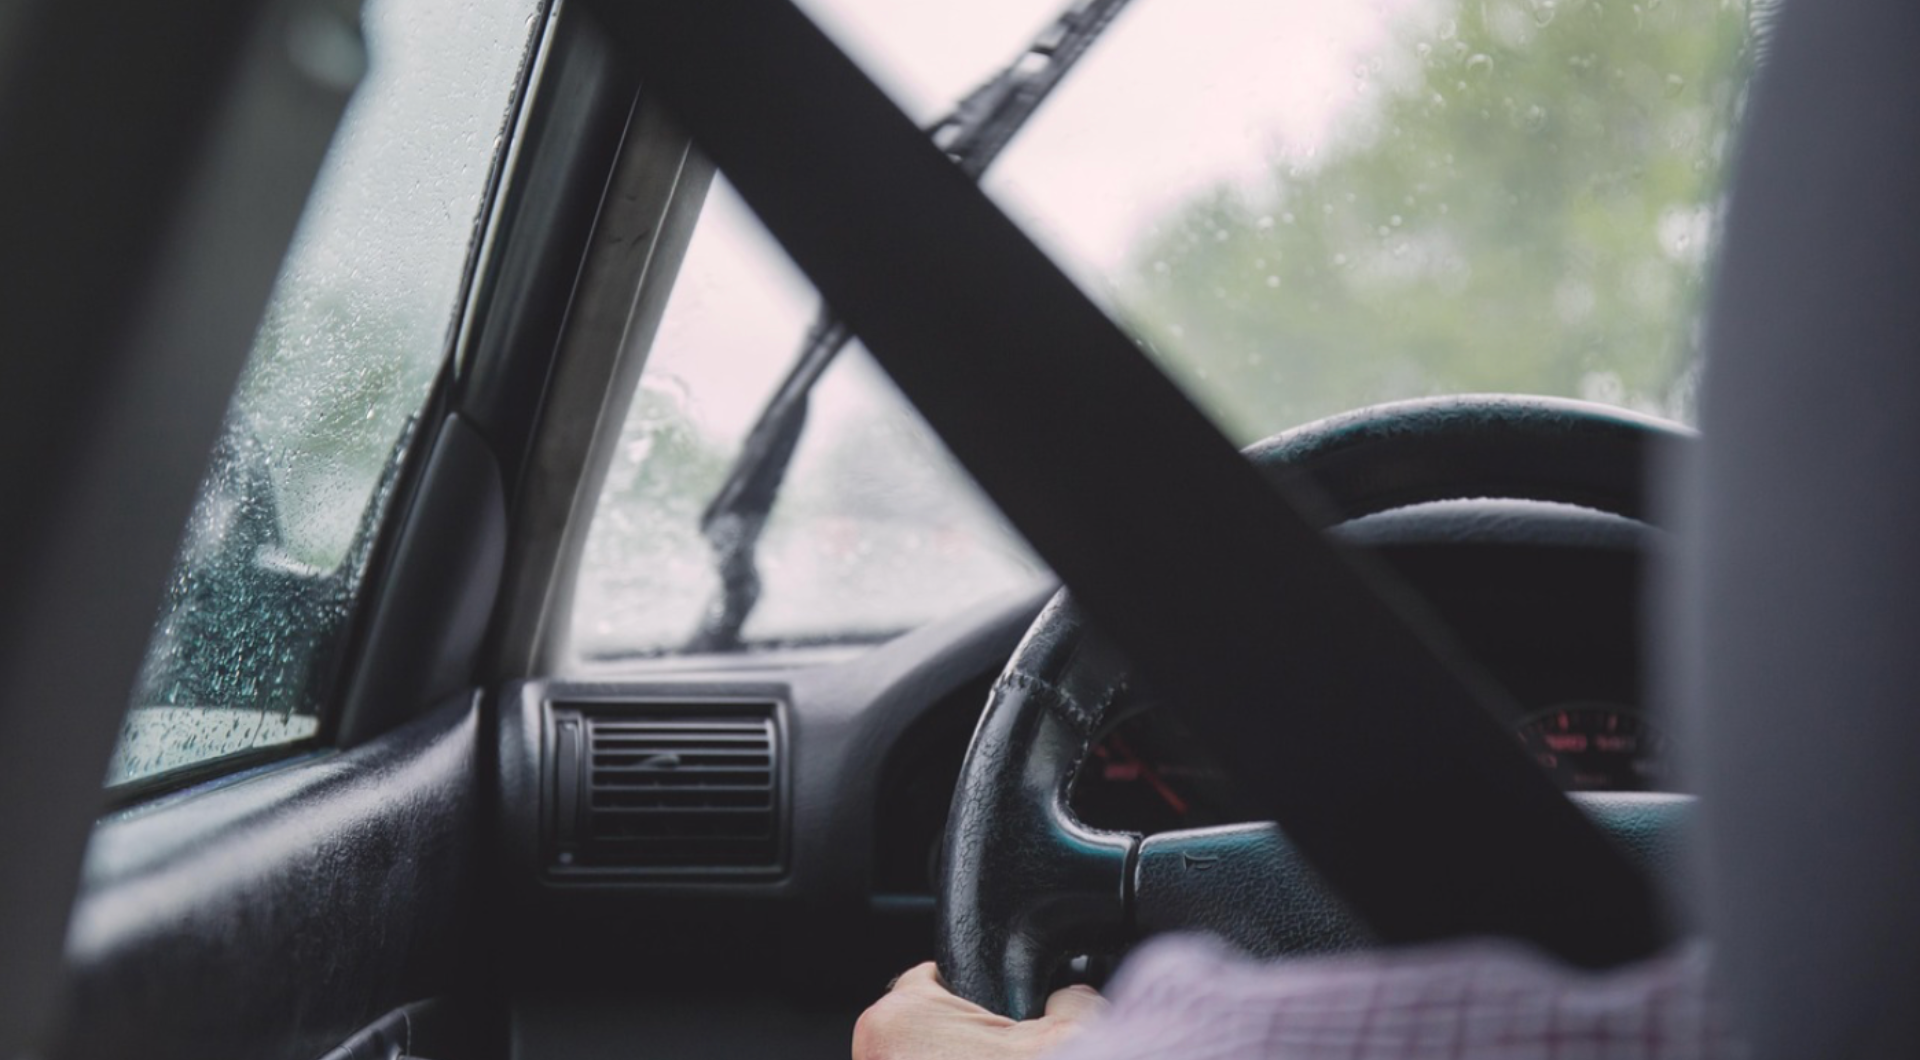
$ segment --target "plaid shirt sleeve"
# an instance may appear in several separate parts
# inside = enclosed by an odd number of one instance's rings
[[[1624,969],[1597,974],[1569,968],[1519,945],[1486,941],[1263,964],[1234,954],[1211,940],[1173,936],[1153,942],[1132,956],[1111,987],[1112,1009],[1063,1048],[1056,1060],[1456,1060],[1718,1060],[1746,1055],[1726,1030],[1710,992],[1705,951],[1699,947],[1684,948]]]

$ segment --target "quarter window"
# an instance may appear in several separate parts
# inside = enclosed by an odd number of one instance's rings
[[[698,637],[723,594],[718,554],[702,534],[702,518],[817,311],[818,297],[729,186],[720,181],[708,199],[620,436],[585,546],[572,616],[571,645],[577,661],[591,663],[716,650]],[[812,392],[806,424],[753,557],[762,588],[729,650],[843,649],[876,643],[967,606],[1030,588],[1045,575],[1045,569],[857,342],[841,353]]]

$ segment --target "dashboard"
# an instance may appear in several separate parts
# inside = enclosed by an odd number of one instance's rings
[[[1628,520],[1560,506],[1479,501],[1461,505],[1474,519],[1470,528],[1448,524],[1448,503],[1358,520],[1343,531],[1399,576],[1420,606],[1512,694],[1497,721],[1565,791],[1610,793],[1673,791],[1670,739],[1644,705],[1639,629],[1641,566],[1650,528]],[[1181,723],[1177,707],[1138,692],[1121,700],[1076,777],[1069,806],[1082,821],[1097,828],[1146,834],[1245,821],[1232,802],[1229,777]],[[944,708],[957,716],[930,719],[923,743],[907,751],[883,783],[876,842],[876,885],[886,893],[929,893],[948,805],[969,734],[990,686],[989,674]]]
[[[863,1003],[888,976],[931,955],[938,861],[955,783],[993,682],[1051,592],[1038,585],[1032,592],[944,620],[867,651],[834,658],[672,660],[503,687],[495,756],[500,778],[500,921],[513,935],[514,967],[568,969],[565,980],[581,988],[612,981],[669,988],[750,980],[843,1004]],[[1509,694],[1494,721],[1569,791],[1671,790],[1670,742],[1644,705],[1639,643],[1641,567],[1656,531],[1631,520],[1548,505],[1472,500],[1363,517],[1336,531],[1394,573],[1408,591],[1401,602],[1497,679]],[[1075,779],[1070,808],[1091,826],[1145,833],[1251,820],[1230,798],[1228,778],[1181,725],[1179,705],[1140,691],[1119,702]],[[714,794],[702,786],[717,768],[729,786],[755,789]],[[678,744],[693,739],[716,741],[710,762]],[[1287,709],[1283,689],[1270,709]]]
[[[1152,833],[1241,821],[1231,802],[1229,779],[1203,745],[1184,728],[1175,712],[1145,702],[1106,728],[1076,778],[1070,806],[1082,821],[1097,828]],[[1666,792],[1668,743],[1663,730],[1638,707],[1620,702],[1580,701],[1546,706],[1511,726],[1516,739],[1562,789],[1571,792]]]

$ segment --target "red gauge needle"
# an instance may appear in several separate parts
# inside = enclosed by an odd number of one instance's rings
[[[1136,766],[1140,774],[1178,815],[1185,816],[1189,811],[1188,804],[1159,774],[1155,769],[1132,750],[1121,736],[1116,733],[1109,736],[1107,743],[1126,763]]]

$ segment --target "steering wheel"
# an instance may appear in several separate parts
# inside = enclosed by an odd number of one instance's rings
[[[959,775],[945,838],[936,953],[943,977],[960,996],[1018,1020],[1037,1015],[1053,972],[1072,954],[1114,952],[1140,937],[1173,930],[1210,931],[1259,956],[1353,948],[1371,941],[1364,925],[1326,888],[1273,824],[1249,824],[1142,835],[1093,829],[1076,819],[1067,803],[1074,779],[1127,680],[1122,661],[1089,627],[1064,589],[1043,610],[995,683]],[[1531,397],[1467,396],[1385,404],[1326,419],[1258,442],[1245,453],[1272,478],[1304,480],[1324,506],[1313,514],[1325,528],[1367,515],[1443,499],[1496,498],[1569,503],[1645,522],[1648,516],[1643,470],[1651,448],[1691,436],[1666,422],[1580,402]],[[1672,839],[1692,800],[1682,795],[1585,795],[1577,800],[1636,859],[1659,872],[1671,864]]]

